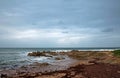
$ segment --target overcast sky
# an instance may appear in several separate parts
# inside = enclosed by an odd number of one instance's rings
[[[0,0],[0,47],[120,47],[120,0]]]

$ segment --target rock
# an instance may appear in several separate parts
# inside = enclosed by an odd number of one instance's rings
[[[28,56],[46,56],[46,54],[42,52],[31,52],[33,53],[28,53]]]
[[[32,64],[30,65],[37,66],[46,66],[51,64],[47,63],[41,63],[35,62]]]
[[[76,73],[72,71],[71,73],[70,71],[70,75],[73,76],[76,74]]]
[[[120,73],[120,71],[117,71],[117,73]]]
[[[79,50],[73,50],[70,52],[79,52]]]
[[[59,55],[59,53],[55,52],[46,52],[49,54],[55,56]]]
[[[33,53],[28,53],[28,56],[43,56],[47,57],[51,57],[53,56],[49,55],[45,52],[31,52]]]
[[[34,77],[38,74],[36,73],[30,73],[32,74],[29,76]]]
[[[38,73],[39,76],[43,74],[42,73]]]
[[[7,78],[7,74],[1,74],[1,77],[0,78]]]
[[[60,57],[55,57],[55,60],[61,60],[66,58]]]
[[[20,77],[24,77],[28,74],[25,73],[23,73],[18,76]]]
[[[90,60],[92,61],[88,61],[88,63],[94,64],[98,64],[98,62],[94,60]]]

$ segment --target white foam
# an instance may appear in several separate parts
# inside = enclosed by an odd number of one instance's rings
[[[55,50],[55,52],[68,52],[72,50],[70,50]]]
[[[89,50],[77,50],[80,51],[113,51],[117,49],[91,49]]]
[[[78,49],[78,51],[113,51],[118,49]],[[57,50],[54,52],[69,52],[73,50],[71,50]]]
[[[36,61],[41,61],[46,60],[50,57],[37,57],[32,60]]]

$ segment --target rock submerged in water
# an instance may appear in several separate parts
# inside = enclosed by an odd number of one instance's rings
[[[44,52],[31,52],[33,53],[28,53],[28,56],[43,56],[48,57],[52,57],[52,56],[47,54]]]
[[[44,63],[34,62],[34,63],[30,65],[35,66],[47,66],[51,64],[47,63]]]
[[[55,57],[55,60],[62,60],[66,58],[60,57]]]

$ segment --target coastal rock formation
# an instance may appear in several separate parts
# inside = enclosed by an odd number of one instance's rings
[[[32,52],[27,54],[29,55],[27,56],[42,56],[49,57],[53,57],[45,52]]]
[[[69,52],[36,52],[28,53],[28,56],[44,56],[48,57],[52,56],[56,61],[56,62],[48,64],[49,63],[43,63],[35,62],[32,64],[25,66],[23,66],[17,69],[0,71],[1,77],[14,78],[120,78],[120,57],[116,56],[113,52],[109,51],[98,51],[100,52],[92,51],[79,51],[73,50]],[[118,54],[118,52],[116,53],[115,51],[115,54]],[[65,56],[65,60],[64,57],[63,56]],[[71,61],[74,60],[73,62]],[[69,61],[68,59],[69,57]],[[62,60],[63,58],[64,60]],[[69,63],[70,62],[72,63]]]

